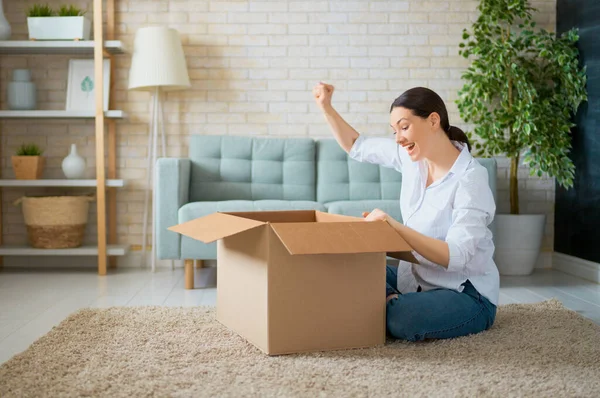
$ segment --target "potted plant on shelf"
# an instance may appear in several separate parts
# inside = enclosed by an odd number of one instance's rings
[[[45,160],[43,156],[41,156],[43,152],[36,144],[22,144],[17,151],[16,156],[12,156],[11,160],[16,179],[29,180],[40,179],[44,168]]]
[[[27,19],[29,35],[29,40],[90,40],[91,22],[85,15],[85,12],[73,5],[65,5],[61,6],[56,16],[51,7],[46,4],[34,4],[27,12]]]
[[[570,128],[574,126],[571,118],[582,102],[587,100],[585,68],[580,68],[576,44],[579,38],[575,28],[559,36],[541,29],[537,29],[532,17],[533,8],[529,7],[526,0],[501,1],[481,0],[478,8],[480,15],[470,30],[464,29],[460,54],[473,61],[462,77],[465,82],[456,101],[463,121],[474,124],[475,148],[482,156],[506,155],[510,160],[510,215],[496,215],[496,260],[500,273],[506,275],[526,275],[532,272],[538,257],[545,224],[545,214],[522,215],[519,210],[518,169],[520,161],[529,167],[531,175],[555,177],[557,183],[566,188],[572,187],[575,169],[574,164],[568,156],[571,146]]]

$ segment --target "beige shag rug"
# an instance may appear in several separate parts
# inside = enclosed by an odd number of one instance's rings
[[[481,334],[452,340],[411,343],[392,341],[380,348],[269,357],[218,323],[211,308],[119,307],[104,309],[86,309],[73,314],[24,352],[14,357],[0,367],[0,397],[49,396],[132,397],[145,396],[168,397],[228,396],[385,397],[410,396],[554,396],[598,396],[600,392],[600,326],[563,307],[557,300],[531,305],[513,304],[500,307],[494,328]]]

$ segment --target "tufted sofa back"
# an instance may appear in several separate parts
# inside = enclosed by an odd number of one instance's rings
[[[345,151],[341,149],[335,139],[322,139],[317,142],[317,201],[324,203],[336,201],[373,200],[398,200],[400,196],[402,174],[394,170],[376,165],[358,162],[349,158]]]
[[[316,200],[315,151],[315,143],[313,139],[305,138],[257,138],[249,137],[192,135],[190,143],[189,158],[191,159],[190,194],[190,201],[260,200],[268,199],[289,200]]]

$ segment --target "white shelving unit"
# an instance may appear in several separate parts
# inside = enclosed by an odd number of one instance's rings
[[[27,180],[0,179],[0,187],[97,187],[97,180],[93,179],[82,179],[78,180],[72,179],[49,179]],[[106,180],[106,187],[118,188],[124,187],[126,183],[125,180],[114,180]]]
[[[2,267],[2,257],[30,255],[35,256],[62,255],[75,256],[98,256],[98,275],[106,275],[108,267],[116,267],[116,256],[123,256],[128,252],[128,246],[116,244],[117,236],[116,188],[125,186],[125,181],[117,178],[116,143],[116,120],[127,116],[122,110],[103,111],[103,90],[95,90],[96,108],[90,111],[43,110],[25,111],[14,111],[4,110],[0,111],[0,118],[9,119],[39,120],[46,119],[95,119],[96,179],[76,180],[59,179],[35,180],[14,180],[0,179],[0,188],[23,187],[96,187],[97,222],[97,245],[68,249],[37,249],[27,246],[16,246],[4,245],[0,228],[0,268]],[[93,37],[104,40],[80,41],[36,41],[18,40],[0,41],[0,56],[23,55],[72,55],[93,57],[95,70],[95,83],[97,87],[103,87],[104,74],[102,73],[103,59],[127,52],[122,42],[114,39],[115,33],[115,0],[92,0],[93,28]],[[0,208],[0,226],[2,213]],[[0,189],[0,206],[2,202]]]
[[[62,256],[91,256],[98,255],[98,246],[82,246],[77,248],[65,249],[39,249],[27,246],[11,246],[7,245],[5,246],[0,246],[0,256],[45,256],[49,255]],[[122,256],[128,253],[128,245],[107,245],[107,256]]]
[[[21,118],[58,119],[62,118],[71,119],[92,119],[96,117],[94,111],[77,111],[55,110],[40,110],[24,111],[4,110],[0,110],[0,118]],[[120,110],[110,110],[104,112],[104,117],[111,119],[121,119],[127,116],[125,112]]]
[[[94,54],[95,41],[12,41],[0,41],[0,54],[42,54],[46,55],[53,54],[92,55]],[[104,51],[112,55],[125,53],[125,49],[122,42],[118,40],[108,40],[104,42]]]

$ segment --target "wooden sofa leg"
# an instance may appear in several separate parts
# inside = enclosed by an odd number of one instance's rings
[[[185,289],[194,289],[194,260],[188,259],[187,258],[184,262],[185,272]]]
[[[195,268],[198,269],[203,268],[204,266],[204,260],[195,260]]]

